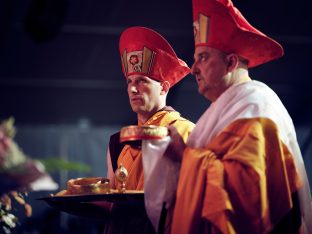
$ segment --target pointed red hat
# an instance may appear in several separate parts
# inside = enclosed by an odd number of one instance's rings
[[[283,56],[283,49],[281,45],[258,30],[249,24],[247,20],[243,16],[238,9],[234,7],[231,0],[193,0],[193,21],[195,42],[195,46],[207,46],[218,49],[226,53],[236,53],[248,61],[248,67],[251,68]]]
[[[142,27],[130,27],[124,31],[121,35],[119,43],[119,50],[121,57],[123,72],[126,78],[130,75],[137,74],[146,76],[158,81],[168,81],[171,87],[183,78],[190,73],[190,69],[184,61],[178,58],[170,44],[158,33],[148,28]]]

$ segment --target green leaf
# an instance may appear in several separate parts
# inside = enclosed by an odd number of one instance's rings
[[[64,159],[58,158],[48,158],[46,159],[36,159],[39,161],[44,165],[47,171],[51,173],[52,172],[64,170],[70,171],[89,172],[91,171],[91,167],[88,165],[80,162],[68,161]]]

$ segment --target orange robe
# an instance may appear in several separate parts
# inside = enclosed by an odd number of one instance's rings
[[[142,153],[140,149],[134,148],[127,144],[122,150],[120,154],[117,162],[118,166],[121,164],[127,169],[128,173],[128,177],[126,183],[126,189],[131,190],[143,190],[144,185],[144,181],[142,159]],[[165,111],[160,111],[156,113],[152,116],[149,119],[144,125],[151,125],[164,126],[171,125],[175,126],[185,142],[187,139],[194,126],[193,123],[181,117],[179,113],[175,111],[169,111],[163,110]],[[115,181],[115,185],[117,188],[117,181]]]
[[[275,233],[300,233],[300,209],[295,201],[296,194],[301,185],[291,153],[281,141],[276,125],[268,118],[251,118],[249,119],[238,119],[229,125],[215,137],[211,141],[205,148],[193,148],[187,147],[184,153],[181,168],[173,219],[172,234],[195,233],[250,233],[254,234],[275,231]],[[283,229],[276,230],[277,225],[283,221]]]

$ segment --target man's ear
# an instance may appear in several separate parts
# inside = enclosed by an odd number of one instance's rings
[[[161,94],[167,94],[170,88],[170,83],[168,81],[165,81],[161,82],[161,85],[162,89],[161,90]]]
[[[231,53],[232,54],[228,54],[226,57],[227,63],[227,68],[228,72],[232,72],[233,71],[238,67],[239,63],[239,56],[237,54]]]

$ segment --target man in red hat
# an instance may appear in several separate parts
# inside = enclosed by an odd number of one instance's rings
[[[171,233],[302,233],[312,233],[311,195],[303,161],[297,141],[294,126],[287,111],[276,94],[265,84],[250,79],[248,69],[265,63],[283,56],[283,49],[279,44],[250,25],[230,0],[193,0],[193,9],[195,44],[194,62],[192,72],[196,79],[199,93],[212,102],[210,106],[198,121],[186,144],[181,139],[173,127],[169,127],[172,140],[165,154],[173,160],[182,161]]]
[[[178,132],[185,143],[194,125],[193,123],[180,116],[179,112],[175,111],[172,107],[166,105],[166,99],[170,88],[186,76],[191,71],[185,62],[178,58],[171,46],[160,34],[150,29],[143,27],[132,27],[125,30],[121,35],[119,45],[123,73],[126,79],[128,85],[127,89],[130,103],[132,110],[137,114],[138,126],[150,125],[163,126],[174,125]],[[108,152],[108,177],[113,188],[117,187],[118,183],[115,179],[115,171],[121,164],[125,167],[128,173],[127,180],[125,186],[127,190],[143,190],[144,186],[144,175],[142,161],[142,149],[127,144],[123,145],[119,143],[119,132],[111,137]],[[135,220],[127,230],[122,226],[123,230],[129,233],[148,233],[149,228],[145,230],[144,226],[140,225],[139,219],[143,220],[143,225],[147,218],[145,213],[140,211],[129,214],[128,219]],[[157,228],[157,223],[153,226]],[[127,223],[124,219],[122,222]],[[125,213],[128,211],[120,211]]]

